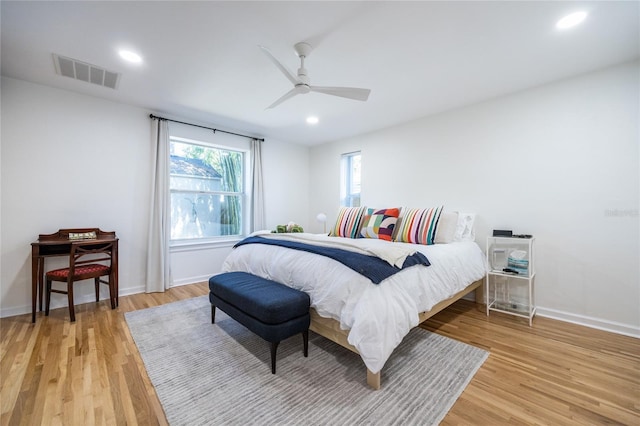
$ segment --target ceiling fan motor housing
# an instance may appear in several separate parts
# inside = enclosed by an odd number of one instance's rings
[[[298,69],[297,74],[297,75],[299,82],[306,85],[310,85],[310,79],[307,73],[307,69],[302,66]]]
[[[305,84],[298,84],[294,87],[296,88],[296,92],[300,94],[305,94],[310,92],[311,91],[309,85]]]

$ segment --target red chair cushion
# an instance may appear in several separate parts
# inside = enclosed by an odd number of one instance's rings
[[[75,268],[75,276],[88,274],[96,276],[107,275],[110,271],[110,267],[105,265],[99,264],[85,264],[87,265],[82,265]],[[63,268],[61,269],[53,270],[46,273],[46,277],[49,279],[62,279],[67,280],[69,273],[69,268]]]

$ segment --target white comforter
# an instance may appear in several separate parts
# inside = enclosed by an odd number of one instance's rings
[[[487,269],[485,257],[477,244],[473,242],[464,242],[426,246],[371,239],[346,239],[306,234],[317,243],[334,245],[342,241],[347,243],[342,249],[358,251],[358,245],[366,252],[391,250],[390,259],[397,258],[401,253],[422,252],[429,260],[432,266],[427,267],[420,265],[407,268],[376,285],[363,276],[338,262],[326,257],[302,251],[262,244],[250,244],[236,247],[223,263],[223,271],[243,271],[282,283],[308,293],[313,306],[320,316],[336,319],[344,330],[349,330],[348,342],[356,347],[368,369],[374,373],[379,372],[392,352],[412,328],[418,325],[419,313],[430,310],[435,304],[450,297],[470,284],[485,276]],[[306,236],[297,234],[296,239],[301,242],[314,243],[311,241],[302,241]],[[269,238],[279,238],[276,234],[272,234]]]

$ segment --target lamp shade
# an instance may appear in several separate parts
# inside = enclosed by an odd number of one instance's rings
[[[326,224],[327,218],[326,214],[322,213],[319,213],[316,218],[319,223],[320,221],[323,225],[323,232],[326,233]]]

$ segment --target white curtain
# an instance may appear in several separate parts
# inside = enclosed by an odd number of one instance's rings
[[[251,145],[252,189],[252,209],[251,232],[266,229],[265,218],[264,189],[262,167],[262,154],[261,150],[262,144],[261,140],[254,139],[251,141]]]
[[[170,232],[170,205],[169,182],[170,165],[169,154],[169,136],[168,123],[165,119],[151,120],[152,126],[152,155],[153,167],[152,182],[151,215],[149,221],[148,250],[147,261],[146,292],[164,292],[171,284],[169,248]]]

